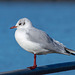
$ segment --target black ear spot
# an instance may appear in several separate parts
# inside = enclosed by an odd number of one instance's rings
[[[21,23],[18,24],[21,25]]]
[[[25,22],[22,24],[25,25]]]

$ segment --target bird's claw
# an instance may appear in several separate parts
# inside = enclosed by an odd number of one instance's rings
[[[36,68],[38,66],[36,65],[37,66],[26,67],[30,69],[31,69],[31,70]]]

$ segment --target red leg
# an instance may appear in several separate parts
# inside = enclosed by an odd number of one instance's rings
[[[36,54],[34,54],[34,62],[33,66],[27,68],[31,69],[35,69],[37,67],[36,62]]]

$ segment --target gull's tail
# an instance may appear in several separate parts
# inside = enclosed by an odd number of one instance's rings
[[[65,46],[65,51],[70,54],[75,55],[75,51],[67,48]]]

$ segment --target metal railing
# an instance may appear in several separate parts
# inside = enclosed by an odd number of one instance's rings
[[[31,70],[27,68],[27,69],[16,70],[14,71],[4,72],[0,72],[0,75],[39,75],[46,74],[51,73],[49,74],[54,73],[63,71],[74,70],[75,70],[75,60],[74,62],[70,62],[62,63],[51,65],[49,65],[38,67],[35,69]]]

